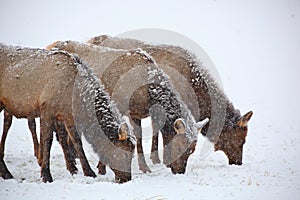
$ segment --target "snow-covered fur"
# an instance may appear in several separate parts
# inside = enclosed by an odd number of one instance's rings
[[[105,91],[103,86],[99,82],[98,78],[95,75],[90,68],[86,67],[88,65],[85,65],[78,68],[78,72],[80,75],[80,81],[78,81],[78,87],[80,87],[80,97],[83,98],[83,102],[90,102],[94,107],[94,111],[98,120],[100,126],[103,131],[111,140],[119,138],[118,134],[119,128],[122,123],[126,123],[116,106],[114,102],[111,101],[109,94]],[[90,110],[89,114],[93,116],[93,110]],[[130,131],[129,133],[129,137],[133,137]],[[86,108],[89,108],[85,105],[89,104],[84,104]]]
[[[135,120],[136,119],[140,121],[143,118],[149,116],[148,93],[146,83],[147,85],[147,71],[145,66],[156,65],[152,58],[145,58],[143,55],[136,53],[136,50],[126,51],[128,50],[119,50],[81,43],[74,41],[63,41],[52,44],[46,48],[65,50],[72,53],[75,53],[91,66],[105,87],[105,89],[116,103],[117,107],[123,115],[130,115],[131,119]],[[140,124],[134,123],[134,129],[137,140],[137,149],[140,169],[145,172],[150,171],[149,167],[147,167],[143,152],[141,141],[142,138],[141,134]],[[102,174],[105,172],[98,172]],[[99,165],[103,166],[100,162]]]
[[[52,128],[56,122],[61,122],[67,130],[75,146],[83,168],[84,174],[90,176],[95,176],[87,161],[82,148],[82,144],[77,132],[76,116],[76,112],[87,105],[92,105],[93,109],[90,114],[82,113],[79,118],[82,119],[93,119],[88,117],[91,115],[96,116],[97,123],[103,121],[107,114],[97,116],[95,110],[105,106],[107,112],[113,118],[106,118],[111,124],[120,125],[121,132],[118,127],[114,133],[106,133],[106,135],[112,136],[111,140],[106,140],[107,136],[103,137],[99,134],[93,134],[96,132],[100,133],[104,131],[94,129],[92,134],[86,130],[80,130],[93,146],[102,146],[101,151],[95,151],[100,156],[105,156],[107,163],[115,173],[117,182],[123,182],[131,179],[131,162],[135,144],[128,127],[115,107],[110,102],[109,96],[103,90],[98,81],[88,66],[80,61],[78,57],[65,51],[50,51],[41,49],[37,49],[9,46],[0,44],[0,55],[1,60],[0,67],[0,106],[16,117],[30,118],[41,117],[41,155],[43,155],[41,163],[41,172],[44,182],[51,182],[52,178],[49,167],[49,159],[52,136]],[[124,132],[129,135],[128,139],[123,137]],[[97,104],[103,98],[105,103]],[[127,151],[116,151],[120,148]],[[123,139],[116,139],[117,135]],[[124,167],[124,172],[120,167]],[[83,120],[80,124],[86,122]]]
[[[121,113],[130,113],[131,118],[135,121],[135,133],[137,137],[137,147],[140,169],[145,172],[150,171],[145,162],[143,151],[141,145],[141,135],[140,120],[145,117],[149,116],[151,107],[155,104],[159,103],[163,103],[170,115],[173,112],[177,112],[176,115],[167,117],[170,122],[163,126],[167,133],[164,135],[169,135],[169,140],[173,140],[175,136],[174,123],[176,119],[181,118],[193,123],[188,124],[185,138],[189,141],[184,143],[186,147],[181,148],[189,150],[190,146],[190,143],[195,141],[197,130],[192,130],[194,126],[194,121],[190,119],[190,114],[187,108],[179,103],[177,108],[171,105],[182,101],[170,90],[174,90],[169,84],[166,76],[162,75],[161,71],[159,71],[159,75],[164,77],[163,81],[167,84],[165,97],[159,97],[162,93],[157,94],[155,99],[149,96],[149,86],[154,84],[149,84],[149,69],[158,69],[157,65],[150,55],[139,49],[129,50],[131,51],[113,49],[71,41],[66,41],[62,42],[57,42],[49,46],[52,48],[65,50],[77,54],[89,64],[94,70],[105,86],[105,88],[114,99]],[[181,165],[180,169],[182,166],[185,170],[185,165]],[[172,95],[171,99],[167,95]],[[118,87],[116,84],[121,82]],[[177,160],[181,154],[176,157]],[[152,121],[156,121],[154,117]],[[171,141],[167,141],[166,145]],[[183,162],[186,162],[185,157]],[[177,171],[183,171],[182,169]]]
[[[182,100],[180,96],[173,87],[169,80],[169,78],[162,70],[155,66],[147,66],[149,86],[148,90],[152,106],[157,104],[161,105],[165,112],[167,116],[166,117],[167,122],[166,123],[167,127],[172,130],[173,129],[173,125],[177,119],[183,119],[186,124],[186,130],[185,135],[188,139],[192,141],[197,140],[197,135],[198,128],[197,130],[196,122],[190,111]],[[143,53],[143,54],[147,55],[147,53],[139,49],[139,53]]]
[[[179,94],[174,89],[172,85],[169,80],[169,77],[160,69],[156,66],[147,66],[149,88],[148,86],[148,91],[151,101],[151,105],[159,105],[163,108],[163,112],[166,116],[164,124],[161,130],[163,136],[164,144],[164,162],[167,166],[171,167],[172,173],[185,173],[186,164],[188,159],[190,155],[194,152],[198,134],[198,128],[195,120],[191,113],[187,107],[182,101]],[[183,132],[179,133],[175,130],[178,122],[177,119],[181,122],[184,127]],[[146,55],[150,58],[150,55],[140,49],[138,53]],[[152,120],[158,117],[156,116],[152,116]]]
[[[235,109],[223,91],[216,82],[209,70],[205,68],[197,57],[185,49],[176,46],[159,44],[151,44],[141,41],[133,39],[113,37],[103,35],[92,38],[87,42],[106,47],[124,49],[141,48],[149,53],[156,61],[159,67],[164,70],[165,73],[169,75],[172,82],[184,101],[190,109],[196,120],[202,120],[205,118],[209,118],[210,120],[209,124],[202,129],[202,134],[215,144],[215,150],[223,150],[228,157],[230,164],[242,164],[242,142],[244,141],[247,134],[247,123],[250,119],[253,113],[252,110],[241,117],[240,111]],[[187,81],[183,82],[182,76]],[[191,86],[192,90],[187,91]]]
[[[131,180],[131,159],[132,161],[136,140],[132,132],[132,128],[126,116],[122,117],[114,102],[110,98],[109,94],[106,92],[93,72],[87,65],[82,65],[78,70],[78,75],[75,82],[75,91],[72,92],[75,98],[72,104],[76,106],[73,109],[76,122],[76,127],[78,131],[84,135],[86,139],[91,145],[96,153],[98,154],[100,162],[109,166],[116,173],[116,181],[120,183]],[[120,138],[125,130],[126,138]]]

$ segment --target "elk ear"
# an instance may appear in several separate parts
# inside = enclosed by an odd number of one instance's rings
[[[201,130],[209,121],[208,117],[207,119],[206,117],[205,119],[201,121],[196,123],[196,125],[199,133],[200,131],[201,133]]]
[[[51,49],[56,47],[57,44],[61,42],[62,41],[58,41],[54,42],[46,47],[47,50],[51,50]]]
[[[128,135],[129,129],[128,124],[127,126],[127,122],[126,124],[125,122],[121,124],[119,128],[118,139],[119,140],[124,141],[122,140],[126,140]]]
[[[237,125],[241,127],[247,127],[247,124],[248,122],[251,118],[253,114],[253,113],[254,112],[250,111],[241,117],[240,118],[237,122]]]
[[[107,35],[99,35],[101,36],[97,36],[93,38],[91,38],[91,39],[87,41],[87,43],[97,45],[101,45],[102,44],[104,40],[108,39],[110,37]]]
[[[185,133],[186,125],[183,119],[179,118],[180,119],[176,119],[176,121],[174,123],[174,128],[177,134],[183,134]]]

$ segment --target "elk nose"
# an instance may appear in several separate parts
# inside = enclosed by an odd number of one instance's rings
[[[179,169],[178,169],[171,167],[171,170],[173,174],[184,174],[185,172],[185,168]]]
[[[243,164],[242,161],[229,161],[229,165],[242,165]]]
[[[242,161],[238,161],[236,164],[238,165],[242,165],[243,164]]]

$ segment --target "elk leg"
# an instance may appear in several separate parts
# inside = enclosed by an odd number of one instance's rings
[[[167,167],[171,167],[172,162],[171,158],[171,154],[169,145],[167,145],[171,142],[171,138],[169,134],[168,136],[168,132],[167,134],[162,132],[163,140],[163,145],[164,149],[163,154],[163,162]]]
[[[9,171],[3,159],[4,158],[0,158],[0,177],[2,177],[4,179],[9,179],[13,178],[13,177]]]
[[[38,158],[39,144],[37,137],[36,130],[36,125],[34,117],[33,119],[28,119],[28,126],[31,132],[34,146],[34,154],[36,158]]]
[[[0,157],[2,158],[4,157],[5,143],[9,129],[10,129],[12,122],[12,115],[10,114],[5,110],[4,111],[4,118],[3,131],[1,140],[0,149]]]
[[[76,150],[73,143],[72,143],[71,139],[67,134],[67,143],[70,154],[70,155],[74,161],[76,158],[79,158],[76,152]]]
[[[40,127],[40,142],[38,150],[38,163],[41,167],[42,164],[43,156],[43,141],[42,143],[43,139],[43,132],[41,130],[41,124]]]
[[[4,132],[5,130],[5,122],[6,116],[5,116],[6,114],[5,113],[9,114],[8,113],[4,111],[4,124],[2,137],[1,142],[0,163],[0,177],[2,177],[4,179],[9,179],[13,178],[13,177],[9,171],[3,159],[4,153],[5,139],[9,128],[8,128],[6,133]],[[2,103],[0,101],[0,113],[4,108],[4,107]],[[4,133],[5,134],[4,141],[3,139]]]
[[[45,116],[43,115],[45,114],[41,114],[41,118],[40,119],[41,123],[40,128],[41,135],[43,135],[42,139],[40,143],[43,145],[42,152],[42,160],[41,171],[41,175],[43,182],[53,182],[53,179],[50,172],[50,152],[53,138],[52,125],[50,118],[51,117]]]
[[[150,168],[148,167],[146,163],[144,154],[143,150],[142,141],[142,135],[141,120],[139,119],[133,119],[133,122],[135,123],[132,123],[137,141],[137,146],[138,160],[139,168],[143,173],[150,172],[151,172]]]
[[[66,163],[67,170],[73,175],[73,174],[77,174],[78,170],[76,166],[76,162],[74,157],[72,156],[68,145],[67,142],[68,135],[65,129],[64,124],[61,123],[56,121],[55,123],[55,127],[59,142],[62,148],[64,155],[64,156]]]
[[[82,142],[80,137],[77,132],[75,127],[66,127],[68,134],[71,139],[73,144],[74,144],[78,157],[79,156],[82,168],[85,176],[96,177],[96,175],[92,169],[91,168],[85,155],[84,151],[82,147]]]
[[[153,133],[152,140],[151,153],[150,157],[154,165],[155,164],[159,164],[161,162],[159,158],[158,151],[158,139],[159,129],[157,124],[156,121],[152,121]]]

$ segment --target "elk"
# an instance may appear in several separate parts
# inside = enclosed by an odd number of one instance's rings
[[[241,115],[239,110],[235,109],[233,105],[219,86],[209,71],[204,67],[199,59],[190,52],[183,48],[171,45],[155,44],[148,44],[142,41],[133,39],[113,37],[106,35],[102,35],[90,39],[88,43],[110,48],[123,49],[130,49],[141,48],[149,53],[155,60],[160,68],[170,77],[170,81],[174,84],[175,89],[179,92],[183,100],[192,112],[197,121],[206,118],[210,119],[209,123],[203,128],[201,133],[213,143],[215,151],[219,150],[223,151],[228,158],[229,164],[242,165],[243,146],[246,140],[248,129],[248,123],[254,113],[250,111],[243,115]],[[151,157],[154,163],[160,162],[157,152],[158,135],[153,124],[153,130],[152,151]]]
[[[184,173],[189,156],[194,152],[197,139],[197,133],[207,121],[206,119],[201,123],[196,123],[191,113],[181,100],[179,95],[174,91],[166,76],[157,66],[154,60],[145,52],[141,50],[134,50],[128,51],[105,48],[73,41],[58,41],[48,46],[47,49],[55,49],[64,50],[78,55],[91,66],[102,82],[121,112],[130,115],[133,122],[134,130],[137,140],[137,147],[139,163],[139,169],[144,172],[150,172],[150,168],[146,164],[142,146],[142,140],[141,119],[150,116],[159,124],[160,120],[157,114],[150,110],[155,105],[159,105],[166,111],[166,122],[162,128],[165,151],[163,156],[169,161],[165,164],[170,167],[173,173]],[[98,167],[100,175],[105,173],[105,165],[99,163]],[[155,88],[160,90],[160,93],[154,94],[153,92]],[[154,73],[153,78],[149,76]]]
[[[109,95],[105,92],[103,87],[90,68],[79,59],[78,57],[64,51],[50,51],[42,49],[37,49],[0,44],[0,108],[6,110],[12,115],[18,118],[24,118],[31,119],[40,117],[40,151],[42,155],[38,157],[41,159],[41,175],[44,182],[52,182],[53,180],[50,170],[49,160],[53,134],[52,132],[57,123],[62,126],[57,126],[65,129],[73,144],[79,157],[85,175],[95,177],[95,174],[91,168],[84,153],[80,136],[82,134],[91,145],[95,151],[115,173],[115,181],[121,183],[131,180],[131,165],[135,143],[135,139],[131,132],[130,125],[121,115],[117,108],[111,101]],[[74,116],[74,111],[85,111],[78,117]],[[79,128],[86,126],[94,128],[86,129]],[[79,124],[77,119],[89,119],[87,120],[81,120]],[[87,122],[93,121],[93,126]]]

